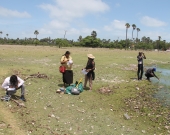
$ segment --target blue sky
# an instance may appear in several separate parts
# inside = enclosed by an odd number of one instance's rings
[[[114,40],[121,39],[125,39],[125,32],[126,30],[125,23],[136,24],[137,28],[140,28],[139,37],[140,38],[144,36],[149,37],[154,40],[158,40],[158,36],[161,36],[163,40],[170,42],[170,19],[169,15],[170,11],[169,4],[170,6],[170,0],[1,0],[0,7],[0,31],[4,32],[0,36],[4,37],[8,33],[10,38],[26,38],[35,37],[34,33],[35,29],[39,31],[38,39],[47,37],[56,38],[63,38],[65,30],[67,31],[66,38],[72,40],[72,39],[77,40],[80,35],[84,37],[91,34],[91,31],[95,30],[97,32],[97,36],[102,39],[109,39]],[[130,27],[128,31],[128,38],[132,39],[132,27]],[[134,31],[134,38],[136,38],[136,31]]]

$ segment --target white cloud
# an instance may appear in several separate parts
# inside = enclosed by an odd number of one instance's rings
[[[144,16],[144,18],[143,16],[141,20],[140,20],[142,24],[150,27],[158,27],[164,26],[168,25],[164,22],[154,18],[152,18],[148,16]]]
[[[53,4],[41,4],[39,7],[48,12],[50,17],[51,17],[51,21],[43,26],[42,30],[49,30],[52,32],[51,35],[55,33],[55,35],[59,35],[59,37],[63,37],[64,31],[67,30],[67,37],[74,37],[78,38],[79,35],[85,36],[90,35],[93,30],[95,30],[96,29],[89,28],[84,24],[80,27],[79,23],[75,21],[78,20],[80,18],[82,18],[88,15],[95,15],[99,13],[102,13],[108,10],[109,10],[109,6],[101,0],[54,0],[55,3]]]
[[[125,26],[126,22],[124,21],[114,20],[114,21],[109,24],[110,25],[105,25],[104,28],[105,31],[112,31],[116,29],[119,30],[125,30],[126,27]]]
[[[24,11],[25,12],[20,12],[15,10],[11,10],[3,7],[0,7],[0,16],[7,17],[11,17],[24,18],[28,18],[32,16],[28,13]]]
[[[54,5],[50,4],[44,4],[40,5],[41,8],[47,11],[49,11],[50,15],[50,17],[55,18],[62,20],[66,20],[69,21],[75,18],[83,17],[84,16],[88,14],[92,14],[101,12],[105,12],[105,11],[109,10],[109,6],[100,0],[55,0],[55,4]]]
[[[56,29],[67,29],[69,27],[69,23],[65,22],[63,22],[56,20],[52,20],[49,24],[50,27]]]

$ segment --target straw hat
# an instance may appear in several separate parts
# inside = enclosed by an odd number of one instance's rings
[[[94,59],[95,57],[91,54],[87,54],[88,58]]]

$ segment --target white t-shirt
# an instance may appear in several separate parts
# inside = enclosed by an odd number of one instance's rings
[[[10,85],[10,77],[7,77],[4,81],[2,85],[3,90],[4,89],[8,89]],[[18,87],[19,87],[24,84],[24,80],[23,80],[17,76],[18,82],[19,82]]]

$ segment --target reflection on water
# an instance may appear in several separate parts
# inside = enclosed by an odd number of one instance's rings
[[[164,101],[164,103],[167,103],[165,104],[170,105],[170,70],[166,69],[157,68],[157,70],[156,75],[160,78],[159,82],[156,78],[152,78],[152,82],[155,84],[158,84],[158,91],[154,96],[159,99]]]

